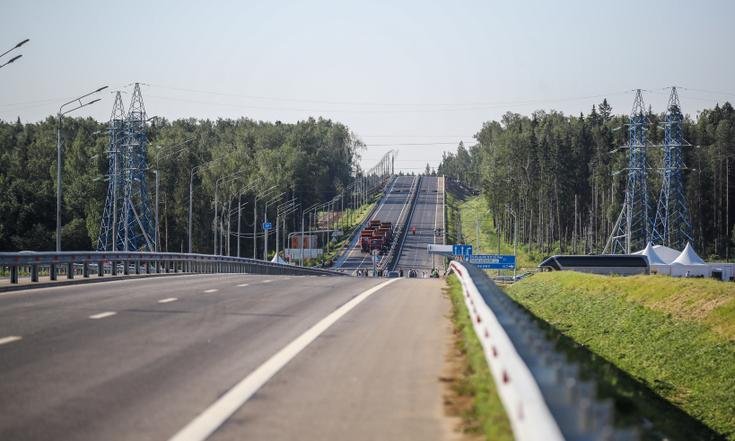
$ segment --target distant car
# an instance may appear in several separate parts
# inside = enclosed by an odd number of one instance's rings
[[[397,271],[389,271],[387,275],[388,278],[395,278],[400,277],[399,272]]]
[[[410,278],[417,278],[418,276],[417,271],[413,269],[411,269],[410,271],[409,269],[408,276]]]

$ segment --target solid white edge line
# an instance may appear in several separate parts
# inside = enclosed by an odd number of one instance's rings
[[[20,336],[9,336],[1,338],[0,339],[0,345],[2,345],[17,341],[22,339],[22,337]]]
[[[159,300],[158,303],[160,303],[160,304],[173,302],[178,300],[178,298],[174,297],[170,297],[172,298],[167,298]]]
[[[395,279],[389,280],[361,293],[328,315],[280,350],[237,384],[190,422],[168,441],[204,441],[213,433],[232,415],[254,395],[261,387],[290,361],[334,323],[371,295],[386,286],[401,279]]]
[[[96,314],[89,316],[90,319],[100,319],[116,315],[118,313],[111,311],[107,311],[109,312],[104,312]]]

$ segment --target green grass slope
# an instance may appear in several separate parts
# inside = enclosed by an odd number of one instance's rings
[[[662,276],[610,277],[569,272],[540,273],[508,288],[508,293],[540,318],[548,322],[566,335],[646,385],[653,391],[729,439],[735,440],[735,285],[705,279],[678,279]]]

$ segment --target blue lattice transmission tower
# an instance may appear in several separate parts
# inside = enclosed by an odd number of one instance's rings
[[[103,215],[102,226],[98,243],[98,250],[140,251],[154,251],[156,241],[154,223],[150,205],[147,184],[147,152],[146,113],[140,89],[140,85],[136,82],[130,106],[122,124],[120,124],[120,115],[124,115],[121,98],[117,94],[110,124],[109,176],[108,195]]]
[[[628,159],[626,189],[623,205],[610,237],[604,249],[604,253],[617,254],[630,254],[633,249],[642,249],[652,237],[652,227],[647,180],[647,173],[648,169],[647,156],[646,134],[648,122],[644,113],[644,105],[641,90],[637,89],[633,107],[629,118],[628,131]]]
[[[653,242],[677,249],[683,249],[687,243],[692,241],[692,230],[682,176],[682,171],[684,167],[682,155],[682,147],[690,145],[683,139],[682,125],[683,117],[676,87],[672,87],[668,103],[664,128],[663,177],[661,190],[654,223],[653,236]]]
[[[97,251],[115,251],[123,249],[123,243],[122,236],[118,234],[120,223],[119,219],[120,207],[123,200],[122,195],[123,184],[122,179],[122,169],[124,165],[122,153],[122,147],[125,136],[125,112],[120,92],[118,91],[115,97],[112,113],[108,126],[108,135],[109,139],[108,150],[108,189],[97,246]]]

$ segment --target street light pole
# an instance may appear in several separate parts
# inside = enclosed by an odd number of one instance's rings
[[[266,201],[264,213],[264,223],[268,223],[268,214],[267,212],[269,204],[280,200],[286,192],[282,192],[270,200]],[[266,261],[268,260],[268,243],[269,229],[265,229],[264,236],[264,256],[263,260]]]
[[[61,136],[60,132],[61,126],[61,120],[64,115],[92,104],[101,99],[97,99],[84,103],[81,100],[105,89],[109,86],[104,86],[61,105],[57,115],[57,178],[56,223],[56,251],[61,252],[61,216],[62,182],[62,165]],[[77,107],[63,112],[64,107],[74,103],[78,103]],[[24,41],[15,46],[18,47],[26,42]]]
[[[161,149],[160,145],[156,147],[155,161],[156,167],[154,171],[155,175],[155,234],[156,234],[154,246],[156,252],[160,252],[160,236],[159,213],[159,171],[160,169],[159,164]],[[195,139],[192,137],[178,144],[168,147],[171,149],[178,147],[190,142]],[[187,148],[183,148],[171,153],[172,154],[176,154],[185,150]],[[155,116],[148,119],[149,120],[156,118]]]
[[[189,192],[189,202],[188,225],[188,253],[191,254],[192,252],[192,224],[193,192],[193,177],[201,170],[212,165],[216,162],[226,157],[228,155],[223,155],[202,164],[195,166],[190,169]]]
[[[16,49],[21,47],[23,45],[29,41],[29,39],[26,39],[16,44],[15,46],[8,50],[0,54],[0,57],[2,57]],[[17,60],[23,56],[24,55],[20,54],[13,57],[8,61],[2,64],[0,64],[0,68],[12,63]]]

